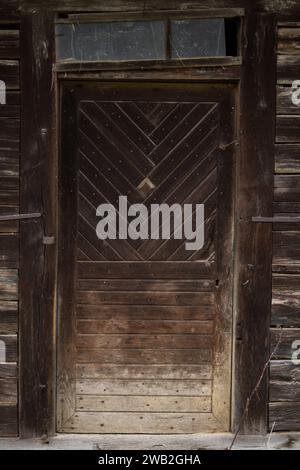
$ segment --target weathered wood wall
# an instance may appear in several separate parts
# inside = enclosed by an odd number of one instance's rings
[[[19,256],[19,223],[15,221],[1,221],[0,226],[0,435],[13,436],[17,434],[18,425],[17,414],[17,343],[18,321],[18,278]],[[19,82],[19,31],[17,27],[0,23],[0,79],[6,83],[6,104],[0,104],[0,215],[15,214],[19,209],[19,166],[20,144],[20,108],[19,103],[20,99]]]
[[[279,23],[278,60],[277,127],[276,145],[274,215],[300,215],[300,108],[291,103],[291,82],[300,78],[300,21],[300,2],[276,0],[209,0],[200,2],[169,0],[163,2],[156,0],[110,0],[64,0],[0,0],[0,79],[5,81],[8,89],[7,105],[0,105],[0,215],[19,212],[20,99],[19,54],[19,5],[24,13],[27,8],[40,8],[83,11],[89,5],[90,10],[106,11],[171,9],[245,7],[250,9],[256,7],[269,13],[274,12],[286,23]],[[271,327],[271,352],[278,345],[270,366],[269,411],[269,427],[275,422],[275,430],[300,430],[300,368],[292,362],[292,343],[300,339],[300,224],[275,224],[273,228],[273,293]],[[16,435],[18,431],[17,392],[17,361],[19,238],[19,222],[0,222],[0,345],[6,345],[7,362],[0,363],[0,435]],[[34,388],[34,412],[23,425],[32,434],[53,428],[54,417],[52,413],[53,395],[53,367],[41,364],[42,385],[48,391],[41,400],[37,390],[39,377],[30,367],[27,383],[24,378],[27,372],[24,368],[23,376],[28,398]],[[53,345],[44,343],[51,320],[52,304],[47,309],[47,324],[42,325],[42,333],[37,350],[41,351],[44,344],[51,353]],[[40,402],[44,405],[39,421],[44,424],[33,431],[36,408]],[[53,235],[53,217],[45,235]],[[35,182],[40,178],[41,171],[35,164]],[[36,22],[49,33],[50,24],[46,28],[38,16]],[[28,107],[37,87],[36,83],[27,100]],[[50,71],[43,87],[49,89]],[[48,152],[44,159],[53,170]],[[26,142],[34,144],[36,137],[32,135]],[[30,379],[35,375],[36,379],[31,388]],[[52,294],[52,286],[50,294],[43,297],[45,302]],[[43,111],[37,104],[38,111],[39,117]],[[47,168],[44,164],[43,174],[47,174]],[[27,63],[28,70],[35,68]],[[23,336],[23,346],[27,340]],[[40,35],[34,39],[40,41]],[[45,211],[51,214],[51,208]],[[44,14],[49,17],[48,11]]]
[[[271,329],[271,353],[275,351],[270,369],[269,410],[269,427],[274,426],[274,430],[300,430],[300,367],[292,363],[293,346],[298,347],[294,341],[300,340],[300,223],[278,223],[273,225],[273,287]],[[277,110],[275,170],[274,215],[285,216],[300,216],[300,107],[292,103],[292,81],[300,79],[300,61],[299,57],[300,43],[300,23],[278,23]]]

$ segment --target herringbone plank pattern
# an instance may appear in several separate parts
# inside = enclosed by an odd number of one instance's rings
[[[84,101],[80,103],[78,174],[79,196],[78,236],[79,259],[93,261],[105,260],[110,261],[182,261],[190,259],[194,260],[211,261],[214,257],[214,241],[216,210],[218,128],[218,103],[177,102],[141,102]],[[155,203],[205,204],[205,246],[198,252],[185,251],[184,240],[108,240],[102,241],[97,238],[95,229],[97,224],[96,209],[100,203],[110,203],[117,207],[119,195],[126,195],[130,204],[143,202],[148,208]]]

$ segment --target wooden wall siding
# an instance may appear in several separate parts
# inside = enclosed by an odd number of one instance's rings
[[[286,430],[300,430],[300,367],[292,363],[292,353],[296,350],[292,348],[293,341],[300,341],[300,223],[278,223],[273,225],[273,288],[270,351],[277,349],[270,366],[269,413],[269,426],[272,427],[275,421],[275,431]],[[300,216],[300,107],[292,103],[292,81],[300,79],[300,62],[299,58],[300,42],[300,22],[292,25],[281,23],[278,29],[278,62],[277,105],[274,195],[274,215],[291,216]]]
[[[6,356],[6,362],[0,362],[0,436],[13,436],[17,434],[18,427],[17,420],[17,348],[18,316],[18,278],[19,256],[19,223],[15,221],[0,222],[0,344],[5,344]],[[6,25],[0,23],[0,79],[5,82],[7,89],[6,104],[0,104],[0,215],[15,214],[19,212],[19,167],[20,145],[20,125],[19,60],[19,30],[7,29]],[[1,14],[0,21],[3,19]]]

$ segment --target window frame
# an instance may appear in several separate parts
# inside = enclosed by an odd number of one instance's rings
[[[55,60],[54,70],[58,72],[67,72],[107,70],[141,69],[145,70],[158,68],[187,67],[204,67],[242,65],[241,36],[242,25],[245,12],[244,9],[238,8],[233,9],[204,10],[172,11],[137,12],[109,13],[57,13],[55,21],[55,26],[59,24],[90,23],[130,21],[162,21],[166,23],[166,59],[152,60],[143,59],[139,60],[111,60],[99,61]],[[171,43],[170,39],[171,31],[171,20],[186,20],[219,19],[217,18],[232,19],[238,20],[237,35],[237,56],[206,56],[194,58],[172,58]]]

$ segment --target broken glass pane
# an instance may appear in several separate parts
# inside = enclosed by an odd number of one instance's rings
[[[225,26],[224,19],[220,18],[215,19],[177,20],[171,22],[171,44],[172,58],[192,58],[205,57],[226,56]]]

